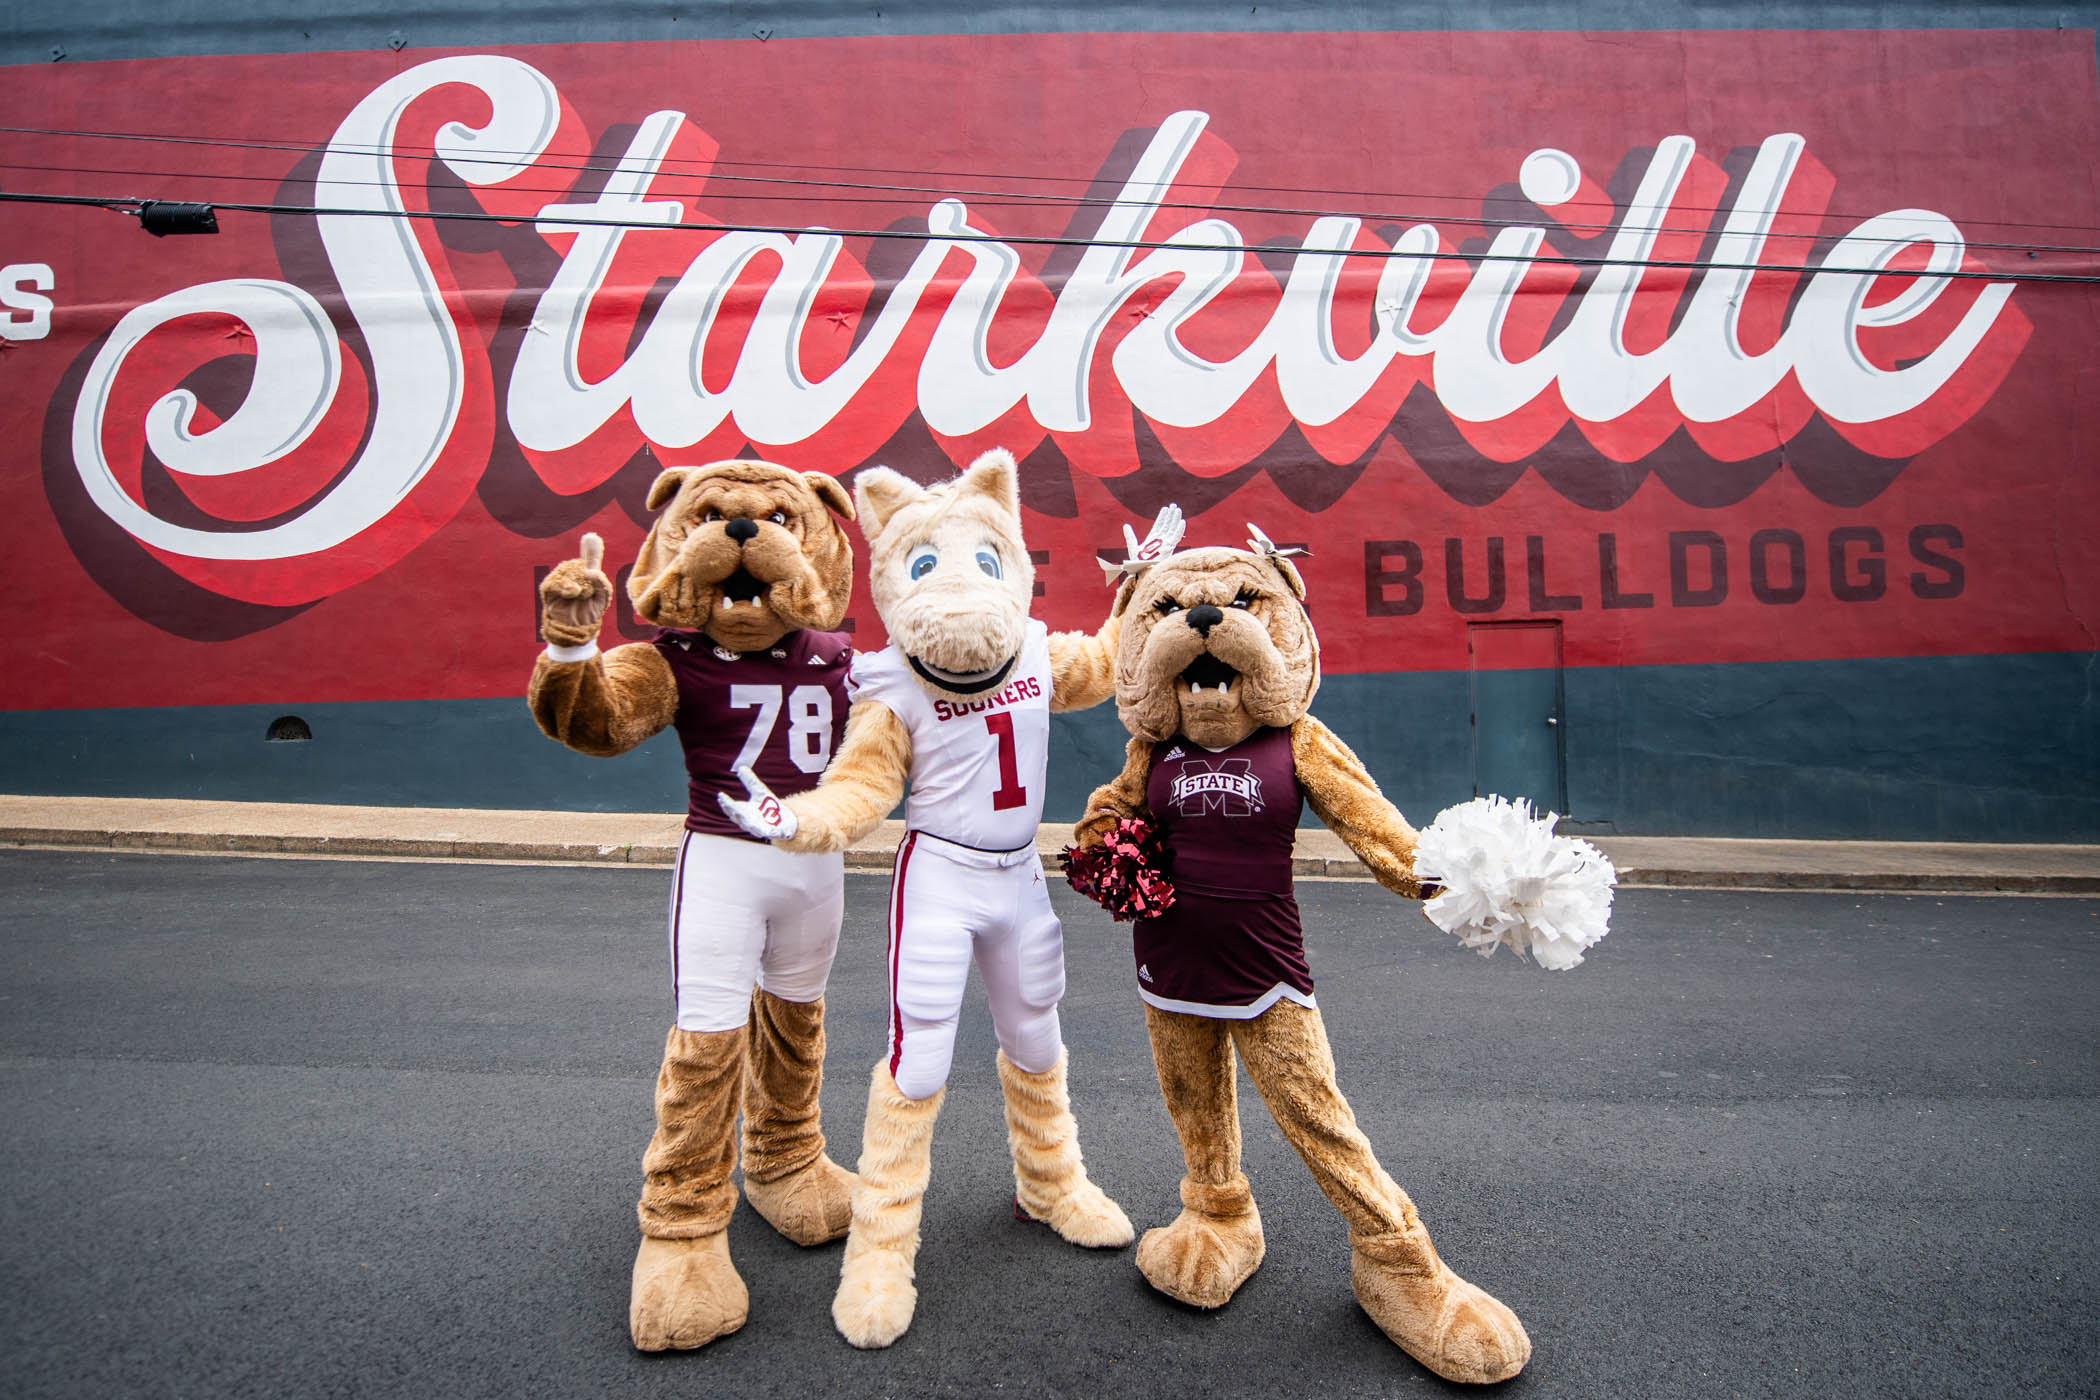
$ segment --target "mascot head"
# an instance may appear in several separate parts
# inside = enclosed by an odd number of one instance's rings
[[[1033,594],[1033,566],[1022,539],[1016,463],[1009,452],[997,448],[982,455],[959,477],[927,489],[889,468],[875,467],[860,472],[853,483],[859,519],[870,549],[870,587],[875,606],[890,636],[925,686],[939,694],[968,698],[1003,684],[1019,655]]]
[[[1177,553],[1133,571],[1120,587],[1114,612],[1122,621],[1114,674],[1119,718],[1134,737],[1158,741],[1180,734],[1211,749],[1227,748],[1264,726],[1288,726],[1305,714],[1319,683],[1319,645],[1303,605],[1305,586],[1295,566],[1255,529],[1254,549],[1200,548]]]
[[[852,549],[834,517],[853,518],[853,506],[843,487],[830,476],[749,460],[731,460],[703,466],[674,466],[663,471],[652,486],[646,504],[659,513],[643,542],[627,587],[638,616],[662,626],[703,630],[715,642],[736,651],[763,650],[799,628],[836,629],[843,616],[852,584]]]

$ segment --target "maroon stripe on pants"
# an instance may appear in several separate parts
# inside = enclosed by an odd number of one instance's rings
[[[683,833],[677,857],[672,896],[671,925],[671,957],[672,989],[674,1004],[674,1023],[677,1013],[679,966],[679,954],[682,908],[682,891],[685,859],[692,833],[688,831]]]
[[[903,894],[910,856],[918,833],[909,830],[897,849],[893,865],[893,886],[890,920],[890,966],[891,1046],[889,1069],[893,1082],[901,1057],[903,1027],[897,995],[901,939]]]

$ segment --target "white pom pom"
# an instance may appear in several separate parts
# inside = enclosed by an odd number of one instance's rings
[[[1583,952],[1607,934],[1616,872],[1610,861],[1589,842],[1552,833],[1559,815],[1535,816],[1527,801],[1488,796],[1447,808],[1419,836],[1415,859],[1416,878],[1444,886],[1423,908],[1430,920],[1485,957],[1504,944],[1548,969],[1563,970],[1581,963]]]

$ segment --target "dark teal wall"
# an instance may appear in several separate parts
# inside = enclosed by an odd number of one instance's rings
[[[2089,688],[2100,653],[1569,670],[1564,680],[1568,815],[1587,830],[1642,834],[2030,841],[2100,841],[2100,717]],[[666,735],[614,761],[576,756],[538,734],[521,700],[486,700],[0,713],[0,790],[16,793],[92,794],[396,805],[671,811],[685,804],[680,752]],[[1388,794],[1418,822],[1472,794],[1469,677],[1449,673],[1329,677],[1314,708],[1362,757]],[[1047,813],[1055,821],[1075,817],[1088,791],[1119,768],[1125,739],[1109,706],[1055,722]],[[288,713],[307,721],[310,742],[266,742],[270,721]]]

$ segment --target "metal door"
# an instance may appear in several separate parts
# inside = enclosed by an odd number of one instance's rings
[[[1468,624],[1472,714],[1472,772],[1475,796],[1527,797],[1539,811],[1566,812],[1564,769],[1560,622],[1533,621]]]

